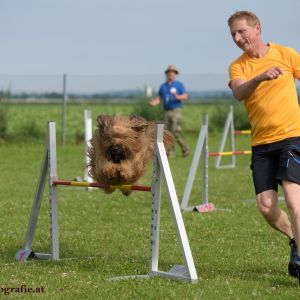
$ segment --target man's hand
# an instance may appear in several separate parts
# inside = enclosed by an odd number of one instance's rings
[[[279,67],[273,67],[255,77],[255,81],[256,80],[259,82],[272,80],[276,79],[280,76],[283,75],[283,70]]]
[[[259,86],[261,82],[266,81],[274,80],[278,78],[279,76],[283,75],[283,71],[281,68],[277,67],[273,67],[251,79],[247,81],[243,79],[237,79],[233,80],[230,82],[230,86],[233,92],[233,96],[239,101],[241,101],[251,96],[255,89]]]
[[[154,98],[149,101],[149,103],[151,106],[156,106],[160,104],[160,98],[158,97]]]

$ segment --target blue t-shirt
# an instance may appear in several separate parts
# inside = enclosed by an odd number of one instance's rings
[[[176,108],[181,108],[182,106],[182,101],[176,99],[174,95],[170,92],[172,91],[176,91],[176,94],[179,95],[185,94],[186,92],[184,85],[181,82],[177,81],[173,81],[172,83],[164,82],[160,87],[159,92],[158,94],[163,101],[163,104],[164,110],[172,110]]]

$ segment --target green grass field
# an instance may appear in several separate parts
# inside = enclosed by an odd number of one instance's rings
[[[33,261],[26,263],[16,262],[14,257],[16,250],[22,247],[44,148],[43,142],[36,141],[31,143],[0,143],[1,170],[0,175],[1,235],[0,288],[18,287],[24,284],[28,287],[44,287],[44,293],[28,294],[10,294],[7,299],[199,299],[300,299],[300,288],[296,280],[287,275],[289,252],[288,240],[267,226],[258,212],[255,203],[241,200],[254,198],[249,163],[250,156],[237,157],[237,165],[235,169],[215,170],[211,157],[209,171],[209,199],[218,207],[232,210],[201,214],[184,212],[183,216],[200,282],[196,285],[159,278],[139,279],[113,282],[106,280],[112,276],[146,274],[148,269],[151,200],[148,193],[135,192],[129,197],[123,197],[119,191],[107,196],[101,191],[90,191],[59,187],[60,261]],[[84,147],[82,143],[74,143],[77,130],[83,130],[83,105],[69,105],[68,116],[67,146],[58,145],[58,173],[60,178],[69,179],[83,175],[83,159]],[[33,119],[44,134],[47,120],[60,121],[60,105],[8,105],[9,117],[8,131],[12,132]],[[162,195],[160,261],[160,268],[167,272],[173,264],[182,264],[180,252],[166,197],[164,190]],[[33,250],[40,252],[49,251],[49,208],[46,188],[33,246]],[[212,106],[186,106],[184,114],[187,140],[193,151],[198,134],[194,130],[199,126],[202,111],[212,112]],[[178,195],[181,200],[192,157],[181,158],[178,150],[176,158],[169,159]],[[89,105],[95,117],[97,113],[131,112],[130,106]],[[201,201],[201,180],[199,171],[193,189],[191,201],[196,204]],[[237,137],[237,150],[249,149],[249,137]],[[212,133],[209,139],[210,151],[216,151],[220,136]],[[151,181],[151,166],[140,183],[147,184]],[[61,129],[58,122],[58,136]],[[0,297],[5,298],[3,291]],[[284,203],[279,204],[285,209]]]

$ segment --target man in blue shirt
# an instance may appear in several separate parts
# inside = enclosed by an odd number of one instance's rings
[[[189,149],[183,138],[182,133],[182,116],[181,111],[182,107],[182,103],[188,99],[188,95],[183,84],[175,79],[179,73],[175,65],[169,65],[165,72],[166,76],[166,82],[161,85],[158,94],[158,96],[150,101],[150,105],[154,106],[159,104],[163,101],[165,124],[168,130],[172,132],[178,144],[180,145],[183,157],[189,156]],[[168,156],[174,156],[174,148],[168,152]]]

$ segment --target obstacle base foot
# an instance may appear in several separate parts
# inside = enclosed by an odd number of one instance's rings
[[[30,249],[21,249],[19,250],[18,250],[15,256],[16,260],[19,261],[26,261],[34,259],[48,260],[52,260],[53,259],[51,255],[47,253],[37,253],[33,251]]]
[[[170,276],[171,275],[182,277],[188,277],[188,273],[186,267],[182,265],[174,265],[169,272]]]
[[[195,206],[193,210],[200,213],[211,212],[216,211],[216,209],[213,203],[207,203],[203,204],[200,205],[196,206]]]
[[[19,261],[25,261],[27,260],[36,258],[36,256],[34,252],[30,249],[21,249],[19,250],[18,250],[15,256],[16,260]]]
[[[185,266],[181,265],[174,265],[169,272],[159,271],[152,271],[150,272],[150,276],[159,276],[175,280],[184,281],[186,281],[194,284],[198,282],[198,278],[197,277],[193,278],[190,278],[189,274],[188,276],[188,271]]]
[[[113,277],[106,280],[111,281],[115,281],[133,279],[148,279],[155,276],[159,276],[171,279],[187,281],[193,283],[197,283],[199,279],[190,279],[186,267],[182,265],[174,265],[170,270],[169,272],[157,271],[153,271],[148,275],[133,275],[121,276]]]

